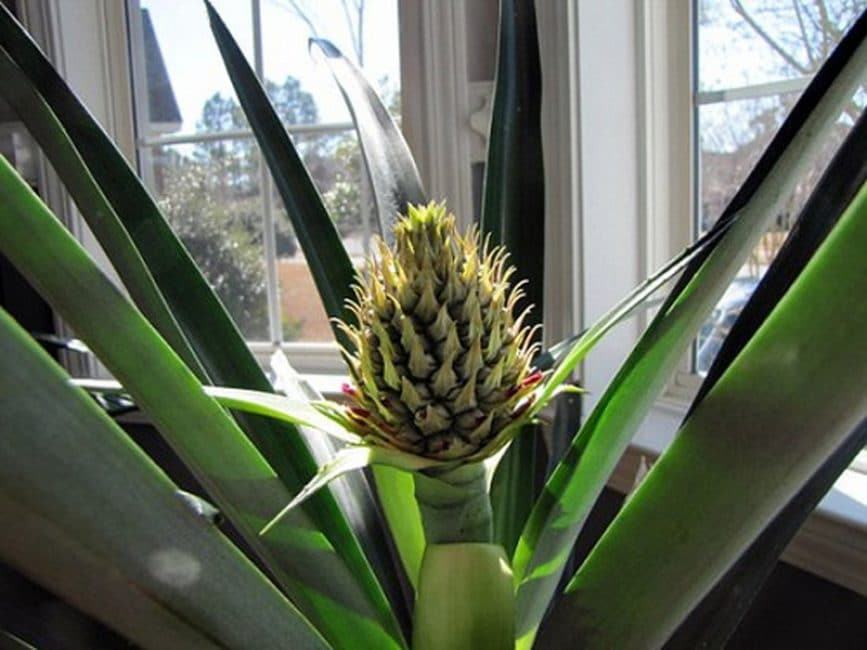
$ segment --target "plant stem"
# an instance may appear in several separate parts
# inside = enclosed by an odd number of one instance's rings
[[[474,542],[487,543],[492,541],[492,511],[488,489],[487,472],[483,463],[473,463],[445,471],[429,470],[415,473],[415,494],[420,510],[427,544],[441,544]]]
[[[512,573],[503,548],[499,545],[484,543],[429,544],[425,552],[421,567],[414,618],[412,646],[414,650],[513,650],[515,642],[515,599]]]

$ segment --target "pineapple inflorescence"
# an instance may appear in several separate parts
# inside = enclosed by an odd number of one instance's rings
[[[413,207],[396,225],[394,250],[379,241],[350,306],[358,324],[340,324],[356,348],[346,354],[354,384],[343,387],[351,403],[347,411],[356,431],[370,444],[394,448],[423,457],[446,461],[475,461],[496,452],[507,441],[511,428],[526,410],[542,375],[530,365],[536,349],[532,329],[522,324],[529,308],[515,317],[515,306],[522,296],[520,285],[512,287],[509,281],[515,270],[508,266],[505,248],[489,246],[474,228],[463,236],[443,204]]]

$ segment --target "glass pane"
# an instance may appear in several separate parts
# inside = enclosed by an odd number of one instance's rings
[[[865,6],[862,0],[824,0],[820,2],[794,2],[790,0],[698,0],[696,14],[698,25],[697,53],[700,64],[698,90],[703,91],[754,85],[812,75]]]
[[[308,39],[312,36],[324,38],[335,44],[347,58],[359,65],[390,108],[399,111],[400,75],[397,0],[366,0],[362,2],[348,2],[341,0],[262,0],[263,61],[269,93],[273,99],[281,99],[278,89],[287,85],[296,86],[307,93],[315,106],[315,119],[296,119],[310,116],[309,112],[291,116],[289,123],[321,122],[325,123],[348,122],[350,117],[343,98],[323,63],[317,62],[308,49]]]
[[[132,41],[140,47],[138,54],[144,77],[137,85],[146,96],[138,101],[138,134],[144,137],[181,133],[200,133],[231,130],[247,127],[210,29],[204,3],[172,0],[141,0],[140,36]],[[250,3],[236,0],[215,0],[213,4],[232,32],[248,59],[252,61],[252,16]],[[131,22],[135,27],[136,19],[132,16]]]
[[[248,340],[268,340],[267,299],[262,234],[262,210],[258,154],[250,141],[223,140],[191,145],[165,146],[142,150],[141,155],[143,174],[150,175],[160,208]]]
[[[828,13],[824,21],[816,21],[813,13],[818,5],[805,7],[798,3],[768,1],[760,3],[744,3],[726,0],[699,0],[698,5],[698,30],[696,44],[698,49],[697,86],[703,90],[777,81],[813,73],[843,34],[844,29],[867,4],[867,0],[836,0],[823,3]],[[716,220],[757,161],[797,99],[797,94],[766,93],[756,98],[707,104],[696,107],[698,173],[696,231],[703,232]],[[702,375],[707,372],[723,340],[787,235],[800,210],[864,103],[860,94],[841,116],[816,165],[805,176],[758,244],[700,332],[696,346],[695,371]]]
[[[377,232],[372,196],[362,172],[362,162],[357,138],[353,130],[325,134],[296,136],[294,140],[334,221],[343,243],[357,268],[362,265],[373,233]],[[324,342],[333,341],[331,328],[312,278],[279,195],[275,191],[274,200],[280,298],[284,341]]]

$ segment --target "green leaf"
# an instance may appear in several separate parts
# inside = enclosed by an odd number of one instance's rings
[[[328,316],[350,322],[353,317],[345,302],[353,297],[351,287],[356,278],[354,269],[334,225],[310,176],[260,83],[228,29],[210,3],[205,1],[213,34],[240,102],[271,171],[275,184],[284,203]],[[342,330],[331,323],[336,338],[345,349],[351,350],[351,343]]]
[[[269,101],[262,87],[224,23],[210,4],[206,2],[211,28],[238,97],[271,171],[275,184],[286,207],[328,317],[350,322],[354,319],[345,302],[353,296],[351,287],[357,278],[350,259],[302,161]],[[378,517],[367,516],[374,507],[366,485],[363,489],[336,492],[345,513],[350,513],[367,557],[361,554],[343,515],[334,505],[333,499],[327,491],[316,493],[308,508],[346,556],[357,576],[362,577],[372,599],[380,603],[383,615],[394,616],[366,558],[370,557],[379,570],[379,577],[394,601],[399,591],[386,545],[382,542],[388,534]],[[353,346],[345,333],[332,322],[336,340],[347,351]],[[305,462],[304,480],[292,487],[298,490],[316,471],[315,464]],[[257,385],[220,381],[224,385],[241,385],[258,390],[270,390]]]
[[[23,72],[56,116],[101,191],[114,209],[153,277],[172,313],[204,365],[212,381],[222,384],[233,384],[238,374],[253,375],[251,370],[233,349],[245,345],[233,323],[186,251],[174,235],[156,205],[123,156],[34,43],[5,7],[0,6],[0,45]],[[68,162],[58,159],[63,173],[73,180],[82,174],[70,169],[72,158]],[[117,266],[123,282],[136,280],[124,277],[127,267]],[[253,381],[242,385],[258,389],[264,389]],[[113,241],[107,240],[103,244],[109,249]],[[247,352],[250,365],[256,363]]]
[[[867,420],[865,420],[828,459],[755,541],[689,615],[665,646],[666,650],[682,650],[723,648],[749,608],[761,587],[777,564],[777,560],[810,514],[839,477],[844,472],[867,443]]]
[[[521,428],[497,466],[491,483],[490,496],[493,513],[493,540],[504,547],[508,555],[512,553],[528,516],[537,497],[543,479],[538,476],[544,471],[544,464],[540,464],[537,452],[539,444],[540,427],[534,423]]]
[[[322,465],[317,474],[259,533],[265,536],[292,511],[329,483],[353,471],[377,464],[412,472],[441,465],[442,461],[424,458],[395,449],[364,445],[351,445],[340,449],[330,461]]]
[[[271,386],[231,319],[161,215],[157,207],[124,158],[5,7],[0,4],[0,46],[7,51],[51,108],[136,245],[172,312],[213,383],[269,392]],[[376,541],[385,534],[380,523],[369,517],[352,517],[353,527],[338,506],[333,494],[326,490],[316,495],[306,510],[351,568],[385,618],[391,617],[391,612],[355,535],[359,534],[369,552],[383,546]],[[237,414],[236,418],[286,486],[293,491],[299,490],[316,472],[316,463],[295,427],[279,421]],[[357,504],[357,497],[340,499],[345,506]],[[357,512],[348,506],[345,512]],[[112,242],[102,242],[108,248]]]
[[[159,335],[106,278],[76,242],[4,160],[0,158],[0,192],[5,200],[0,206],[0,249],[79,335],[127,390],[197,477],[221,511],[228,517],[297,605],[329,641],[384,647],[399,647],[402,639],[384,602],[371,597],[370,582],[343,561],[309,517],[298,511],[265,541],[256,534],[291,497],[279,478],[223,409],[202,391],[202,386]],[[321,581],[322,574],[332,576],[334,580]]]
[[[741,186],[707,234],[726,228],[739,217],[739,212],[752,200],[754,195],[767,180],[768,176],[787,151],[791,151],[791,142],[802,128],[833,86],[838,85],[838,78],[848,69],[847,75],[857,74],[849,63],[852,58],[863,56],[857,52],[863,43],[867,29],[867,12],[863,12],[834,49],[808,85]],[[685,288],[710,254],[710,249],[694,259],[679,280],[660,311],[667,311]]]
[[[299,425],[313,428],[346,443],[359,443],[362,439],[357,435],[348,431],[334,420],[325,415],[310,402],[293,399],[272,393],[266,393],[241,389],[205,386],[203,391],[226,407],[265,416],[283,420]]]
[[[268,579],[227,540],[176,496],[176,487],[83,392],[67,384],[68,378],[5,312],[0,309],[0,431],[0,512],[6,529],[16,534],[0,536],[0,555],[77,606],[111,626],[137,644],[147,647],[242,647],[255,637],[259,647],[327,647],[321,637]]]
[[[668,262],[655,273],[636,287],[586,330],[582,334],[571,337],[553,346],[543,357],[543,363],[547,364],[549,359],[557,363],[551,376],[545,383],[545,387],[537,401],[535,412],[544,408],[579,364],[596,344],[616,325],[633,315],[645,305],[648,299],[687,266],[692,261],[717,245],[728,229],[728,225],[705,235]]]
[[[33,646],[11,633],[4,630],[0,630],[0,647],[1,647],[7,650],[36,650]]]
[[[389,245],[393,243],[393,227],[399,215],[406,214],[409,205],[426,205],[428,200],[417,171],[411,152],[398,127],[379,97],[356,66],[342,55],[339,49],[325,39],[311,39],[311,45],[318,47],[342,93],[356,127],[376,203],[381,235]]]
[[[726,232],[701,265],[679,291],[667,301],[607,389],[546,486],[528,522],[513,558],[516,578],[519,582],[518,631],[522,647],[530,643],[555,589],[570,550],[592,506],[621,455],[703,321],[781,204],[815,157],[829,129],[856,88],[867,61],[867,51],[855,47],[863,38],[867,21],[860,20],[856,32],[843,40],[844,48],[838,49],[814,80],[784,124],[785,140],[777,141],[773,157],[749,181],[751,191],[736,196],[742,201],[733,217],[724,224]]]
[[[205,372],[157,287],[148,269],[113,208],[88,171],[87,167],[52,111],[4,49],[0,47],[0,85],[3,96],[36,140],[58,174],[114,267],[122,278],[132,298],[150,321],[201,380],[206,377]]]
[[[590,350],[608,331],[621,322],[637,314],[643,308],[648,308],[650,298],[683,270],[694,260],[713,249],[725,233],[730,223],[705,234],[663,265],[652,275],[638,285],[600,318],[589,328],[578,334],[573,335],[555,344],[536,357],[533,364],[537,369],[545,371],[555,368],[549,392],[544,395],[546,400],[569,376]]]
[[[588,648],[656,647],[662,644],[694,607],[859,425],[867,410],[867,302],[851,299],[865,294],[867,280],[867,189],[865,185],[831,234],[747,346],[725,372],[613,522],[573,580],[551,616],[551,635],[568,630]]]
[[[527,280],[525,304],[533,305],[532,321],[541,323],[543,312],[544,258],[544,178],[541,131],[541,72],[534,4],[533,0],[503,0],[500,5],[498,59],[483,199],[481,229],[483,234],[490,234],[492,243],[505,245],[510,253],[510,262],[517,267],[516,279]]]
[[[509,262],[517,268],[516,279],[528,281],[522,286],[526,295],[521,307],[532,306],[526,324],[541,324],[544,312],[544,177],[541,132],[541,73],[535,13],[533,0],[505,0],[500,3],[498,58],[481,217],[482,235],[490,235],[491,243],[505,245],[510,255]],[[526,427],[514,440],[497,468],[491,498],[495,527],[495,538],[511,553],[536,494],[532,487],[542,481],[537,479],[535,427]]]
[[[412,475],[400,469],[381,465],[371,467],[380,504],[389,526],[394,543],[410,584],[416,590],[421,562],[426,542],[418,505],[414,496],[414,487]]]
[[[827,168],[804,207],[785,242],[727,336],[687,414],[688,419],[789,289],[867,179],[867,115],[862,114]],[[695,609],[666,646],[672,648],[723,647],[776,563],[777,558],[824,494],[867,441],[867,423],[863,423],[850,438],[819,470]]]

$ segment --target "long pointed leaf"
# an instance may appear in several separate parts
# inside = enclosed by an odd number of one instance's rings
[[[544,178],[540,119],[541,103],[541,72],[535,13],[533,0],[502,0],[500,8],[498,62],[483,199],[481,231],[490,235],[493,244],[505,244],[510,253],[510,262],[517,267],[517,279],[529,281],[526,287],[527,304],[534,305],[535,321],[541,322],[543,309],[544,265]]]
[[[867,11],[864,11],[841,40],[806,88],[743,183],[711,228],[709,234],[728,227],[732,221],[739,218],[739,212],[748,204],[766,181],[768,176],[790,148],[791,141],[804,126],[817,106],[821,102],[862,44],[867,26]],[[660,311],[665,312],[670,308],[712,251],[707,250],[691,262],[671,292]]]
[[[0,543],[0,551],[8,559],[142,645],[186,647],[244,646],[255,637],[257,647],[326,647],[320,636],[276,588],[213,527],[205,524],[177,497],[175,486],[83,392],[70,386],[57,365],[35,345],[5,312],[0,311],[0,459],[0,512],[6,521]],[[79,568],[96,570],[92,576],[82,576],[74,561],[88,562]],[[120,612],[113,597],[126,595]]]
[[[349,432],[335,421],[322,413],[310,402],[293,399],[272,393],[265,393],[247,390],[205,386],[204,391],[226,407],[284,420],[300,425],[314,428],[345,443],[361,443],[361,438],[357,435]]]
[[[853,460],[867,444],[867,419],[856,428],[843,444],[820,468],[708,594],[691,613],[666,644],[666,650],[722,649],[734,632],[767,578],[777,564],[777,560],[810,514],[839,477],[851,464]]]
[[[844,48],[838,48],[811,84],[812,90],[790,116],[797,128],[787,127],[788,141],[778,143],[773,162],[763,171],[717,245],[681,290],[655,318],[598,403],[564,459],[550,479],[529,520],[514,557],[516,577],[519,581],[519,630],[522,644],[529,644],[553,594],[571,548],[598,494],[662,387],[705,318],[784,199],[815,156],[827,132],[862,79],[867,61],[867,48],[863,44],[867,21],[863,17],[843,40]],[[815,87],[824,88],[817,98]]]
[[[508,450],[498,464],[491,483],[490,495],[493,514],[493,541],[503,547],[508,555],[512,553],[535,501],[544,478],[539,476],[544,467],[538,453],[540,430],[539,425],[529,425],[522,428],[512,441]]]
[[[271,385],[223,307],[163,218],[155,204],[121,154],[6,8],[0,5],[0,44],[21,68],[57,116],[99,186],[120,217],[152,274],[166,301],[212,381],[221,385],[242,387],[262,391],[271,390]],[[238,414],[237,418],[253,442],[289,489],[296,492],[315,474],[317,465],[295,427],[286,423]],[[338,506],[331,491],[323,490],[312,499],[307,511],[347,563],[386,617],[388,608],[355,536],[355,530],[361,537],[379,538],[370,530],[378,523],[359,517],[353,519],[354,529]]]
[[[851,299],[864,294],[867,283],[867,188],[866,184],[831,234],[753,338],[725,372],[603,536],[574,579],[552,615],[551,633],[568,629],[588,648],[658,647],[804,485],[847,439],[867,414],[867,303]]]
[[[367,81],[359,69],[343,56],[339,49],[325,39],[311,39],[311,43],[321,51],[328,66],[343,95],[356,127],[377,207],[380,234],[388,244],[393,243],[393,227],[399,215],[405,215],[409,205],[425,205],[428,201],[410,150],[399,129],[375,91]]]
[[[5,200],[0,206],[0,250],[14,263],[127,389],[138,405],[145,411],[229,519],[299,607],[330,641],[381,647],[399,647],[401,635],[379,601],[371,599],[368,583],[351,571],[305,513],[297,511],[265,540],[257,535],[262,526],[292,498],[278,477],[225,411],[202,391],[202,386],[135,308],[128,302],[5,161],[0,158],[0,190]],[[320,578],[323,573],[333,578],[324,582]]]
[[[123,222],[124,227],[147,265],[166,302],[202,361],[213,381],[223,384],[233,383],[227,378],[241,373],[251,374],[232,348],[244,343],[233,323],[186,251],[174,235],[151,197],[122,155],[24,30],[4,6],[0,5],[0,45],[20,68],[59,120],[96,183]],[[118,273],[124,273],[124,267],[118,267]],[[245,383],[246,387],[262,388]]]
[[[867,178],[867,114],[862,114],[829,165],[801,212],[789,236],[726,338],[687,414],[688,419],[761,325],[799,275]],[[766,578],[774,567],[777,558],[821,498],[867,441],[867,422],[863,422],[848,440],[824,465],[725,576],[692,612],[666,647],[673,648],[722,647],[731,635]]]
[[[510,253],[510,263],[516,267],[518,280],[525,280],[526,305],[533,305],[527,321],[530,325],[541,324],[544,312],[544,176],[541,131],[541,71],[534,2],[530,0],[504,0],[500,5],[498,55],[493,108],[490,128],[481,220],[481,233],[490,236],[492,244],[504,244]],[[497,468],[491,498],[495,527],[495,539],[511,553],[537,494],[532,487],[537,484],[536,427],[525,427],[511,444]]]

